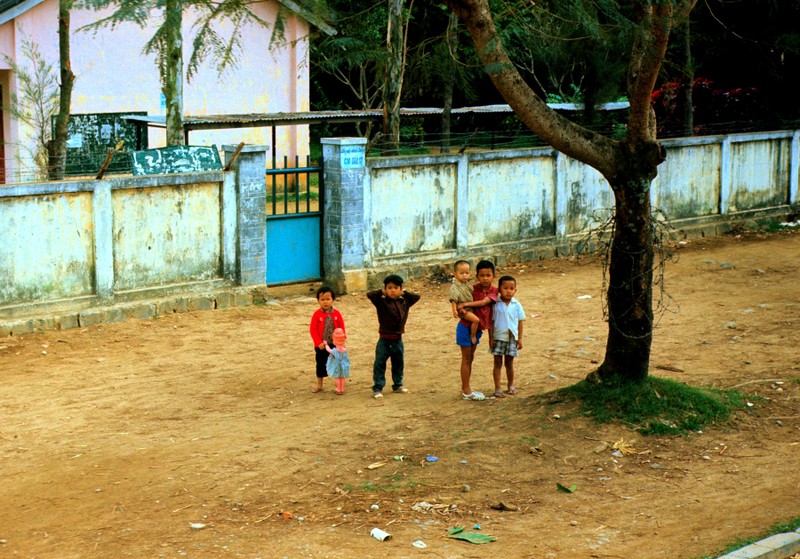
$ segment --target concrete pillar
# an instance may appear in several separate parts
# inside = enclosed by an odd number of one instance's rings
[[[236,172],[232,170],[224,172],[221,193],[221,245],[222,273],[224,279],[231,282],[237,282],[237,259],[238,201],[236,184]],[[233,155],[225,152],[226,156]]]
[[[94,186],[93,197],[94,241],[95,253],[95,282],[97,295],[103,300],[111,299],[114,294],[114,284],[115,278],[114,273],[113,236],[113,210],[111,186],[110,181],[97,181]]]
[[[322,230],[323,280],[339,294],[366,289],[367,279],[364,267],[366,250],[365,243],[365,225],[364,196],[366,169],[365,152],[366,138],[327,138],[321,140],[324,166],[324,204]]]
[[[243,147],[232,167],[235,178],[234,185],[235,196],[223,183],[223,253],[235,249],[236,257],[223,256],[223,269],[228,262],[229,269],[225,273],[232,273],[237,284],[242,285],[262,285],[266,283],[266,251],[267,247],[266,228],[266,157],[267,147],[262,145],[248,145]],[[225,245],[225,235],[231,235],[230,226],[230,209],[231,197],[235,198],[236,210],[236,230],[235,241],[229,241],[229,246]],[[224,145],[223,149],[227,165],[238,146]]]
[[[554,155],[555,159],[554,172],[555,172],[554,205],[554,215],[555,229],[553,233],[559,241],[567,236],[567,225],[568,219],[567,210],[570,197],[569,174],[569,167],[568,157],[557,150]]]
[[[727,214],[731,211],[730,202],[730,198],[732,190],[733,163],[731,154],[732,150],[730,137],[725,137],[722,142],[721,147],[720,190],[720,194],[718,206],[718,214],[723,215]],[[737,209],[733,208],[734,212]]]
[[[789,190],[788,203],[794,205],[800,203],[800,131],[795,131],[792,136],[791,145],[790,167]]]
[[[456,243],[456,251],[458,255],[467,254],[469,247],[469,231],[468,227],[469,217],[469,158],[467,154],[458,155],[456,187],[455,233]]]

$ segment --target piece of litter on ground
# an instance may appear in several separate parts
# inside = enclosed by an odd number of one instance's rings
[[[412,546],[413,546],[420,549],[424,549],[428,547],[426,543],[424,541],[420,540],[416,540],[412,542]]]
[[[200,523],[190,523],[190,528],[193,530],[200,530],[205,528],[206,526],[206,524]]]
[[[428,455],[425,460],[427,462],[435,462],[439,460],[438,456]]]
[[[491,508],[495,510],[512,512],[519,511],[518,506],[511,503],[499,502],[500,503],[490,505],[490,509]]]
[[[684,372],[684,370],[678,367],[668,364],[662,364],[660,365],[656,365],[656,368],[659,369],[675,372]]]
[[[368,469],[376,469],[382,467],[386,465],[386,461],[382,461],[378,462],[375,462],[367,466]]]
[[[450,529],[448,533],[449,538],[457,539],[467,541],[474,544],[483,544],[496,541],[496,537],[488,535],[470,531],[469,532],[465,531],[463,526],[457,526]]]
[[[593,297],[590,295],[581,295],[577,297],[577,299],[582,300],[590,299]]]

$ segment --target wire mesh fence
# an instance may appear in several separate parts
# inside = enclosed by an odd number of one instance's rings
[[[422,120],[405,119],[401,128],[400,144],[397,148],[383,135],[373,131],[367,145],[367,157],[423,154],[462,153],[468,151],[535,148],[547,146],[546,142],[530,131],[515,117],[494,118],[494,124],[475,121],[459,122],[450,133],[442,133],[441,127]],[[279,157],[274,162],[268,157],[267,169],[268,195],[275,206],[273,214],[287,213],[278,206],[291,203],[293,197],[298,196],[299,211],[317,211],[319,194],[318,190],[320,157],[319,138],[324,137],[353,136],[353,127],[320,126],[312,132],[311,156],[303,161]],[[113,156],[104,172],[105,176],[123,176],[132,174],[131,153],[137,147],[123,142],[111,148],[105,145],[83,146],[80,150],[68,149],[65,176],[67,180],[96,179],[112,148]],[[49,177],[46,160],[36,160],[18,146],[0,145],[0,188],[5,185],[48,181]],[[694,136],[716,135],[777,130],[795,130],[800,128],[800,121],[771,121],[761,120],[701,123],[694,126]],[[609,138],[622,139],[625,133],[623,115],[618,115],[586,127]],[[673,125],[659,129],[659,139],[686,137],[683,128]],[[288,173],[268,173],[272,169],[290,169]]]

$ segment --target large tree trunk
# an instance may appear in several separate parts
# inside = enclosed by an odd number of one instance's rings
[[[403,32],[403,0],[388,0],[387,47],[386,81],[384,89],[384,133],[390,148],[390,152],[395,153],[399,152],[400,134],[400,114],[399,114],[403,75],[403,53],[404,49]]]
[[[183,145],[185,141],[183,122],[183,60],[182,37],[182,0],[166,0],[165,13],[165,60],[163,91],[166,102],[166,144],[170,146]]]
[[[70,16],[71,0],[60,0],[59,5],[58,27],[60,74],[60,99],[59,110],[56,116],[55,127],[52,138],[48,144],[48,180],[62,180],[65,174],[66,162],[66,148],[68,133],[68,124],[70,115],[71,99],[75,76],[71,69],[70,50]]]
[[[604,362],[588,378],[594,381],[637,382],[647,378],[653,325],[652,292],[653,258],[653,233],[651,221],[650,188],[659,164],[664,160],[664,151],[656,139],[655,116],[649,101],[665,54],[671,28],[685,18],[697,0],[670,2],[652,2],[643,0],[635,5],[640,32],[633,46],[628,67],[628,94],[631,106],[626,138],[617,142],[570,122],[550,109],[525,82],[506,53],[492,19],[488,0],[447,0],[448,5],[458,14],[471,36],[486,71],[496,87],[523,122],[538,136],[563,153],[595,168],[607,179],[615,195],[615,228],[609,266],[610,283],[608,293],[609,331]]]
[[[653,232],[650,209],[650,177],[629,177],[627,183],[614,186],[615,202],[614,228],[610,251],[607,297],[608,335],[604,360],[596,372],[588,379],[614,383],[642,381],[648,374],[653,322],[652,287],[654,255],[653,246]]]

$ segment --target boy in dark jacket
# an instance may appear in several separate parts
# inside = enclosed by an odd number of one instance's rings
[[[379,339],[376,346],[376,351],[373,369],[373,398],[383,398],[382,390],[386,384],[386,371],[387,361],[391,358],[392,390],[398,393],[408,393],[408,389],[403,385],[404,365],[404,348],[402,338],[410,307],[420,300],[420,295],[403,289],[403,279],[397,275],[389,275],[383,280],[384,288],[368,292],[366,295],[376,308],[379,325]]]

